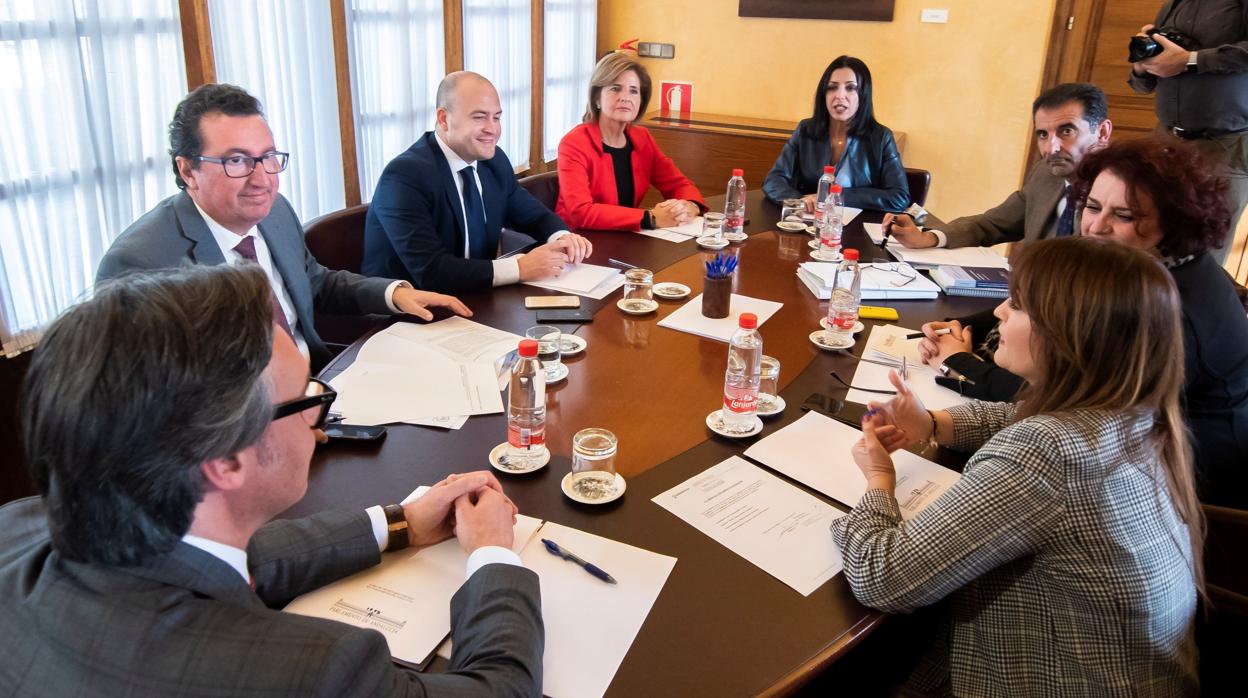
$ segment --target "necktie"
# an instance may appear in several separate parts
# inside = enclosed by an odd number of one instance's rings
[[[258,264],[258,260],[256,255],[254,238],[248,234],[232,249],[246,260]],[[294,336],[280,304],[271,286],[270,292],[273,320],[289,335]]]
[[[1072,235],[1074,231],[1074,220],[1075,204],[1072,193],[1071,186],[1067,184],[1064,190],[1063,196],[1065,200],[1065,207],[1059,219],[1056,234],[1057,237],[1063,237]]]
[[[483,204],[476,183],[472,166],[466,166],[459,172],[463,186],[463,202],[467,223],[467,232],[469,243],[469,258],[478,259],[488,259],[486,252],[486,223],[484,215]]]

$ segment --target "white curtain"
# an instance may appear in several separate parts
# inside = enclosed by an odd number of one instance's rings
[[[463,0],[463,40],[465,69],[479,73],[491,81],[499,92],[503,114],[503,133],[499,143],[517,171],[529,168],[532,81],[531,70],[532,49],[531,0]]]
[[[345,198],[331,19],[329,3],[300,0],[210,0],[208,4],[217,81],[241,86],[262,102],[268,124],[273,132],[277,149],[292,154],[287,170],[281,175],[279,188],[304,222],[345,206]]]
[[[434,128],[436,87],[445,73],[443,8],[441,0],[350,0],[347,17],[358,164],[362,201],[370,201],[381,173],[388,162],[406,149],[423,133]]]
[[[559,141],[571,128],[580,123],[586,105],[590,77],[596,63],[595,57],[597,18],[597,0],[546,0],[544,10],[543,158],[548,162],[556,159]]]
[[[11,355],[32,346],[42,328],[61,311],[84,297],[93,282],[96,266],[113,238],[146,210],[175,191],[165,129],[176,105],[187,90],[177,0],[138,0],[102,3],[80,0],[0,0],[0,336],[6,354]]]

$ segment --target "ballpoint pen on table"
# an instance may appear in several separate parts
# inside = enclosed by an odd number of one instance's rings
[[[609,263],[628,269],[634,269],[638,267],[616,259],[610,258]]]
[[[922,338],[926,333],[920,332],[905,334],[905,339],[909,340]],[[938,336],[951,334],[951,328],[943,328],[935,330],[934,334]]]
[[[617,581],[609,574],[595,565],[584,560],[565,548],[563,548],[553,541],[543,538],[542,542],[549,553],[556,556],[574,563],[582,567],[588,573],[606,582],[617,585]]]

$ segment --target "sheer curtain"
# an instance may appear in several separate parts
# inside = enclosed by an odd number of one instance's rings
[[[0,3],[0,340],[8,356],[33,346],[41,329],[61,311],[83,297],[91,286],[97,265],[111,240],[145,211],[176,190],[167,151],[166,126],[186,87],[177,0],[135,0],[126,3],[61,0],[6,0]]]
[[[544,11],[543,158],[548,162],[556,159],[559,141],[571,128],[580,123],[586,104],[589,80],[596,62],[595,57],[597,0],[545,0]]]
[[[531,0],[463,0],[463,39],[465,68],[481,74],[491,81],[499,92],[503,113],[503,132],[499,143],[517,171],[527,169],[529,165],[532,81],[531,70],[532,49]]]
[[[348,37],[353,96],[358,163],[362,201],[370,201],[382,171],[388,162],[411,145],[423,133],[434,128],[436,108],[435,99],[436,88],[445,73],[443,8],[441,0],[350,0],[347,16]]]
[[[288,169],[281,175],[280,189],[303,221],[345,207],[345,198],[331,19],[329,3],[300,0],[210,0],[208,5],[217,80],[244,88],[261,101],[278,149],[292,153]]]

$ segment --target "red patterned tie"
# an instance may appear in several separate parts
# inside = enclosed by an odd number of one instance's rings
[[[282,307],[271,287],[270,297],[271,297],[273,320],[289,335],[293,338],[293,334],[289,325]],[[247,260],[254,263],[259,263],[255,251],[255,242],[253,237],[249,235],[242,238],[244,239],[232,249]]]

